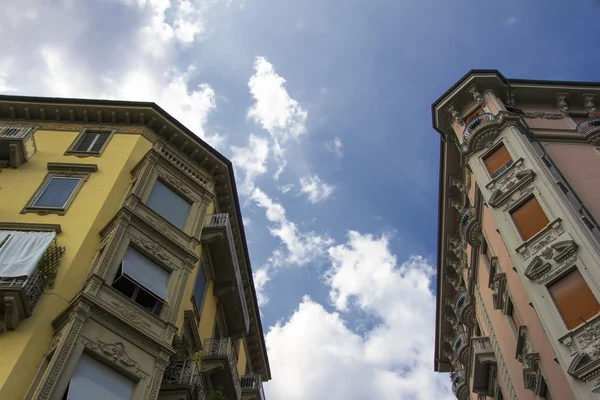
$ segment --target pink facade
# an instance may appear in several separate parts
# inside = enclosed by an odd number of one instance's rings
[[[546,150],[568,182],[586,206],[596,221],[600,221],[600,150],[586,144],[562,143],[545,143]]]
[[[600,332],[600,303],[600,288],[594,283],[600,281],[600,235],[596,221],[600,220],[600,147],[600,121],[594,122],[595,98],[600,99],[600,84],[567,84],[563,82],[509,81],[496,71],[478,70],[467,75],[433,104],[434,127],[441,135],[440,198],[435,370],[451,374],[453,392],[459,400],[476,399],[600,399],[600,379],[590,379],[600,374],[600,335],[589,332]],[[589,305],[586,324],[574,324],[581,310],[571,304]],[[476,120],[472,117],[477,108],[488,114]],[[579,293],[590,293],[583,303],[576,303]],[[566,280],[578,275],[578,281]]]

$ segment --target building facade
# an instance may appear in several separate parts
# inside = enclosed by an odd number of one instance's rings
[[[262,383],[271,377],[231,162],[153,103],[0,96],[0,191],[4,193],[0,217],[0,400],[37,399],[241,400],[264,399]]]
[[[458,399],[600,399],[600,192],[600,114],[596,114],[595,103],[600,103],[600,84],[507,79],[495,70],[472,70],[432,105],[433,123],[441,138],[435,370],[450,373],[452,388]]]

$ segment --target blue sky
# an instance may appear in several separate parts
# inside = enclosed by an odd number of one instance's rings
[[[448,376],[433,373],[434,279],[437,229],[438,135],[431,127],[430,104],[471,68],[496,68],[509,78],[600,80],[600,54],[596,50],[598,1],[582,0],[568,8],[564,1],[449,2],[429,0],[389,1],[187,0],[128,0],[80,1],[4,0],[0,15],[5,23],[0,26],[0,93],[154,101],[234,160],[253,267],[261,299],[261,309],[274,380],[265,386],[268,399],[451,399]]]

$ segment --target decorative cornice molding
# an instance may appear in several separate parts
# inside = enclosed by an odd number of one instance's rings
[[[512,195],[516,192],[523,189],[526,185],[531,185],[536,175],[534,171],[529,169],[525,169],[514,173],[506,176],[498,186],[499,186],[492,194],[488,202],[489,205],[495,208],[500,207],[512,200]]]
[[[61,173],[90,173],[98,171],[98,167],[97,164],[70,163],[49,162],[48,161],[47,166],[48,171],[52,172]]]
[[[16,222],[0,222],[0,230],[30,231],[39,232],[49,232],[62,233],[61,224],[28,223]]]
[[[82,336],[80,340],[87,348],[103,356],[112,362],[118,365],[139,378],[143,379],[150,376],[139,367],[139,363],[136,361],[127,353],[125,345],[121,342],[117,342],[110,344],[104,342],[97,338],[95,342],[83,336]]]
[[[557,218],[549,224],[536,235],[516,248],[516,252],[520,254],[523,259],[526,260],[548,245],[556,240],[561,235],[565,232],[560,218]]]

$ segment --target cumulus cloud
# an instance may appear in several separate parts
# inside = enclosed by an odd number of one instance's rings
[[[334,187],[322,181],[317,175],[313,175],[300,178],[301,193],[305,194],[310,202],[314,204],[322,201],[328,198],[334,191]]]
[[[189,83],[199,77],[194,65],[182,69],[175,68],[172,58],[148,58],[146,44],[172,55],[176,54],[180,40],[168,33],[169,29],[177,32],[176,20],[160,22],[161,16],[171,9],[182,18],[189,18],[196,4],[186,0],[171,2],[167,0],[124,0],[108,3],[112,13],[118,14],[137,9],[138,14],[131,16],[129,22],[118,29],[102,31],[102,38],[98,37],[97,23],[94,19],[94,5],[87,2],[58,1],[54,3],[32,0],[26,13],[9,24],[0,25],[0,35],[11,38],[0,51],[0,91],[5,92],[11,91],[26,94],[62,97],[80,97],[149,101],[156,102],[195,133],[216,147],[222,147],[225,137],[215,132],[206,132],[205,127],[210,113],[216,108],[215,93],[211,86],[204,82],[193,86]],[[88,50],[89,44],[98,42],[116,44],[108,51],[99,53],[96,48]],[[9,1],[7,8],[8,15],[19,14],[10,7],[18,2]],[[151,41],[143,37],[150,29],[155,36]],[[28,52],[22,53],[21,48],[29,48]],[[153,15],[159,19],[146,18]],[[11,56],[19,53],[18,59]]]
[[[322,258],[327,254],[327,249],[333,244],[333,240],[326,235],[320,234],[313,231],[303,231],[293,222],[287,218],[285,209],[282,204],[274,202],[268,195],[256,187],[250,196],[257,206],[264,209],[266,217],[270,224],[268,228],[271,235],[279,239],[281,245],[273,251],[266,264],[255,272],[255,285],[260,304],[266,304],[268,299],[265,293],[266,284],[270,281],[280,268],[287,266],[304,266]]]
[[[248,111],[247,116],[255,122],[259,124],[270,134],[272,141],[272,149],[278,164],[278,168],[274,176],[277,180],[287,164],[284,157],[287,142],[292,139],[297,139],[306,133],[307,111],[294,99],[288,93],[284,85],[286,80],[276,73],[272,64],[265,57],[257,57],[254,64],[254,73],[249,80],[248,85],[255,102]]]
[[[251,193],[255,186],[254,179],[267,172],[267,161],[269,153],[269,148],[268,139],[260,138],[253,134],[249,135],[248,146],[244,147],[231,146],[232,156],[231,160],[235,168],[238,168],[244,171],[244,180],[240,189],[241,194],[247,195]]]
[[[271,328],[266,339],[274,379],[265,386],[268,398],[302,399],[325,398],[333,400],[361,399],[452,399],[446,375],[433,372],[432,363],[435,302],[429,287],[435,270],[422,258],[415,255],[398,267],[396,258],[390,251],[388,237],[349,232],[347,243],[329,248],[331,267],[327,274],[327,281],[331,289],[330,295],[337,312],[331,312],[306,296],[290,319]],[[358,334],[348,326],[345,312],[354,308],[377,318],[382,322],[366,333]],[[302,371],[302,379],[297,378],[298,371]]]
[[[343,145],[341,140],[338,136],[332,140],[328,142],[327,142],[325,146],[328,151],[332,152],[341,158],[343,155],[343,150],[342,152]]]

